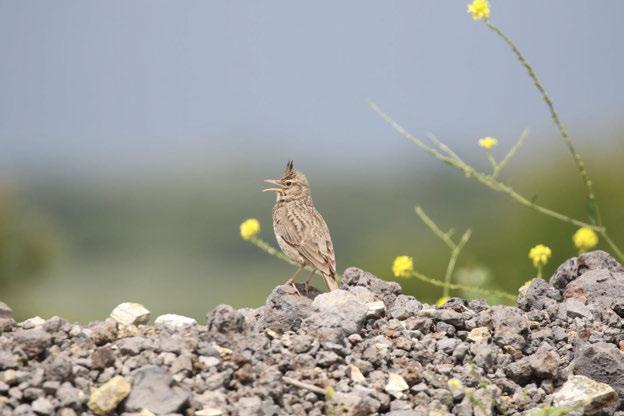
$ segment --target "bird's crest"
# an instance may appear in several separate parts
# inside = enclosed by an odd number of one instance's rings
[[[283,176],[283,178],[287,178],[295,176],[295,172],[293,162],[292,160],[287,163]]]

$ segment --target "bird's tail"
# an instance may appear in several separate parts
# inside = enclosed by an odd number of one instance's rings
[[[338,289],[338,284],[335,275],[329,275],[323,274],[323,277],[328,288],[331,291]]]

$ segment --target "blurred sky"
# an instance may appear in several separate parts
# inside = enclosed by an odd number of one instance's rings
[[[541,137],[555,137],[545,109],[526,75],[505,45],[479,22],[473,22],[465,10],[466,1],[379,1],[367,0],[296,2],[290,0],[268,1],[58,1],[2,0],[0,4],[0,144],[0,173],[104,174],[169,175],[198,169],[217,172],[242,167],[253,168],[270,161],[279,161],[279,170],[286,159],[305,160],[306,166],[318,169],[327,165],[357,172],[364,163],[377,167],[367,173],[396,169],[409,161],[404,143],[366,107],[366,98],[372,98],[415,133],[430,131],[461,149],[474,148],[476,137],[492,135],[511,142],[525,126],[531,127],[535,150]],[[492,20],[516,41],[543,80],[570,126],[590,133],[578,139],[581,150],[605,143],[622,127],[621,114],[624,104],[624,56],[622,52],[624,1],[533,0],[520,2],[492,1]]]

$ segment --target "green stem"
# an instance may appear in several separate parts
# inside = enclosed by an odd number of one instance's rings
[[[487,158],[490,163],[492,167],[492,176],[494,176],[494,171],[495,173],[498,169],[498,165],[499,166],[494,158],[494,157],[490,151],[488,151],[487,154]]]
[[[611,248],[619,258],[621,262],[624,258],[624,254],[614,242],[608,235],[606,229],[601,230],[603,231],[599,231],[600,234],[603,238],[609,245]]]
[[[420,280],[437,287],[448,287],[453,290],[460,290],[470,292],[479,293],[486,296],[498,296],[515,302],[516,296],[508,293],[496,290],[489,290],[477,287],[467,286],[452,283],[448,284],[444,282],[437,280],[420,273],[416,271],[412,271],[412,276]]]
[[[577,167],[587,189],[588,197],[588,201],[590,208],[590,217],[595,221],[597,225],[602,225],[599,209],[595,197],[592,183],[589,177],[583,160],[581,156],[575,148],[569,136],[567,129],[561,121],[552,101],[541,81],[538,78],[534,70],[512,40],[496,26],[489,21],[485,21],[486,26],[499,36],[511,49],[521,64],[527,71],[534,84],[540,93],[548,108],[552,119],[558,129],[561,136],[573,157]]]
[[[490,296],[493,295],[498,296],[515,301],[515,296],[504,292],[494,290],[490,291],[485,289],[467,286],[455,284],[449,284],[439,281],[416,272],[412,272],[413,276],[428,283],[438,287],[448,287],[453,290],[460,290],[479,293]],[[252,237],[249,241],[256,246],[267,253],[283,261],[292,265],[298,265],[259,237]],[[306,269],[311,271],[313,270],[306,265]],[[462,239],[467,241],[468,237]]]
[[[537,276],[538,278],[542,278],[542,274],[543,266],[539,265],[535,267],[537,267]]]
[[[444,233],[437,225],[424,211],[418,204],[415,208],[415,212],[423,222],[430,228],[432,232],[442,240],[451,250],[455,250],[457,246],[450,237],[448,232]]]
[[[258,237],[253,237],[248,240],[256,246],[270,255],[275,257],[287,263],[296,266],[300,265],[290,259],[282,253],[260,238]],[[305,269],[309,271],[320,275],[319,271],[308,266],[305,266]],[[341,275],[337,274],[337,278],[341,278]]]
[[[459,243],[452,249],[450,258],[447,267],[444,280],[445,284],[443,291],[443,296],[449,296],[451,281],[453,273],[456,263],[457,259],[466,243],[467,243],[471,235],[471,231],[469,228],[463,235]]]
[[[604,227],[584,222],[546,208],[532,202],[527,198],[519,194],[509,186],[504,184],[493,177],[479,172],[458,158],[445,156],[435,149],[428,146],[421,141],[406,130],[394,120],[375,103],[369,100],[369,105],[381,118],[406,139],[412,142],[429,154],[442,162],[463,172],[466,177],[473,177],[480,182],[491,189],[498,192],[504,193],[520,204],[533,209],[543,214],[578,227],[587,227],[599,232],[603,231]]]
[[[525,129],[521,134],[518,140],[506,155],[493,172],[492,177],[495,178],[499,175],[502,170],[513,157],[515,154],[521,147],[528,136],[529,129]]]

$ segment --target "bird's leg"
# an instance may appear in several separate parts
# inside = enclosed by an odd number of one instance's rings
[[[301,295],[297,288],[295,284],[295,279],[299,273],[303,270],[304,266],[305,265],[300,265],[296,272],[284,283],[287,285],[289,285],[293,287],[295,291],[298,295]]]
[[[308,294],[309,290],[309,284],[310,282],[313,278],[315,274],[316,270],[314,269],[313,269],[307,279],[304,283],[304,289],[306,294]]]

